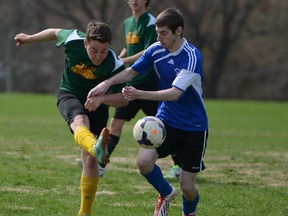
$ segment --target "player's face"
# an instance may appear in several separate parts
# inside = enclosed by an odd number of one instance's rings
[[[88,43],[85,39],[84,44],[87,51],[87,53],[90,59],[93,63],[94,64],[98,66],[99,65],[104,61],[107,56],[109,49],[109,43],[100,43],[99,41],[95,41],[93,40]]]
[[[146,5],[147,0],[127,0],[127,2],[132,10],[134,11],[141,10],[145,9],[146,8],[145,4]]]
[[[156,26],[156,30],[158,37],[157,35],[157,39],[164,48],[167,49],[172,52],[175,51],[176,46],[177,46],[176,42],[178,41],[180,37],[177,33],[173,34],[172,31],[167,26],[159,27]]]

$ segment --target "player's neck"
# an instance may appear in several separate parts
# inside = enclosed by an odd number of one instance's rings
[[[143,9],[135,10],[132,11],[134,19],[136,20],[143,14],[147,12],[146,8]]]
[[[176,50],[180,50],[179,49],[183,44],[185,40],[183,39],[185,38],[178,38],[175,42],[171,48],[169,48],[169,51],[172,53],[178,51]]]

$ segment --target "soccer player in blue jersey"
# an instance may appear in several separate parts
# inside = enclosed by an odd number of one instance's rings
[[[182,216],[196,216],[196,207],[199,200],[199,195],[197,187],[195,186],[197,173],[205,169],[203,159],[206,147],[208,135],[208,120],[202,96],[202,57],[200,51],[183,37],[184,21],[180,12],[175,8],[168,8],[159,14],[156,19],[157,42],[151,45],[133,65],[118,74],[94,87],[89,93],[87,97],[92,97],[96,95],[102,95],[114,84],[127,82],[139,73],[143,74],[149,69],[154,67],[157,77],[160,89],[157,91],[143,91],[130,86],[126,86],[121,90],[125,98],[129,100],[139,99],[161,101],[156,116],[164,122],[166,127],[167,133],[166,139],[162,145],[156,149],[148,149],[140,148],[137,158],[137,165],[141,173],[146,179],[159,193],[157,205],[155,209],[154,216],[163,216],[168,215],[170,201],[176,197],[176,189],[171,186],[163,177],[161,170],[155,163],[158,158],[162,158],[174,153],[177,151],[181,162],[182,169],[180,177],[180,187],[182,194]]]

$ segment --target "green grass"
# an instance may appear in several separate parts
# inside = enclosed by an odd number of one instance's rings
[[[206,100],[206,106],[209,117],[209,136],[205,159],[207,169],[199,175],[197,184],[200,190],[201,196],[197,211],[199,216],[256,216],[260,215],[283,216],[288,215],[287,201],[288,197],[288,102],[271,102]],[[0,216],[58,216],[66,216],[77,215],[79,204],[79,182],[81,171],[75,164],[75,159],[80,156],[80,152],[66,124],[58,112],[55,95],[11,94],[0,94]],[[132,138],[132,128],[137,119],[126,124],[119,144],[112,157],[105,177],[101,178],[93,209],[94,215],[141,216],[152,216],[157,194],[138,172],[135,162],[138,148]],[[170,182],[177,188],[179,195],[171,204],[169,216],[181,216],[181,198],[178,182]],[[165,174],[172,164],[171,157],[158,161]]]

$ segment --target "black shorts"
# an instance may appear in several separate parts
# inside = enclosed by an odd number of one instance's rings
[[[87,115],[89,119],[90,125],[90,131],[96,135],[99,136],[103,128],[107,126],[107,123],[109,115],[108,110],[108,106],[104,105],[102,105],[94,111],[93,112],[89,112],[84,106],[85,102],[84,100],[82,101],[77,97],[71,93],[63,90],[59,90],[57,94],[57,106],[60,113],[67,123],[69,127],[77,115]],[[73,133],[73,132],[70,127],[71,132]]]
[[[208,130],[206,131],[194,132],[181,130],[173,128],[165,124],[167,135],[166,133],[166,138],[164,142],[161,146],[156,149],[159,156],[159,158],[163,158],[167,156],[176,152],[181,163],[181,168],[186,171],[196,173],[204,170],[205,166],[203,160],[207,143],[208,134]]]
[[[124,119],[127,121],[129,121],[135,117],[137,113],[141,110],[148,116],[155,116],[157,112],[158,105],[158,101],[140,100],[132,100],[134,101],[130,101],[128,105],[123,107],[115,108],[115,112],[113,117],[117,119]],[[135,88],[138,89],[150,91],[154,91],[158,90],[158,86],[156,80],[154,79],[150,79],[149,82],[142,83],[138,85],[134,85]]]

